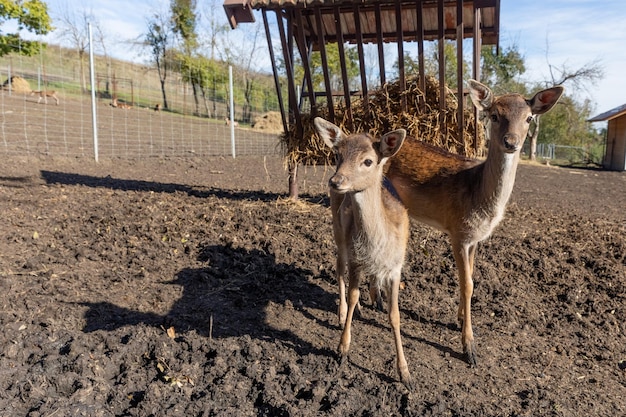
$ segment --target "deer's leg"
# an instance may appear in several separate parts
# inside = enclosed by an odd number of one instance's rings
[[[381,292],[380,286],[378,285],[376,277],[372,277],[370,281],[369,288],[370,299],[374,308],[380,311],[384,311],[383,298]]]
[[[469,272],[470,280],[473,276],[475,255],[477,244],[469,246],[468,258],[470,267]],[[457,316],[459,325],[462,327],[463,320],[465,313],[464,297],[461,296],[458,308]],[[455,256],[455,260],[458,266],[459,265],[458,261]],[[460,276],[460,268],[459,271],[459,278]]]
[[[347,315],[348,307],[346,300],[346,294],[345,277],[347,262],[347,258],[345,252],[339,247],[336,268],[336,274],[337,284],[339,288],[339,298],[338,315],[339,323],[341,327],[345,327],[346,319]]]
[[[399,304],[398,299],[399,293],[400,276],[392,280],[388,286],[387,295],[389,314],[389,319],[393,334],[397,357],[397,370],[401,381],[409,390],[413,390],[412,380],[404,354],[401,338]]]
[[[462,330],[462,340],[463,350],[469,365],[476,366],[476,351],[473,334],[471,319],[471,299],[473,292],[473,282],[472,278],[473,266],[473,257],[475,254],[476,245],[457,244],[453,243],[453,251],[458,270],[460,287],[460,299],[458,317],[461,322]]]
[[[344,328],[341,337],[338,350],[343,358],[347,355],[351,341],[351,325],[355,309],[359,301],[360,294],[359,285],[361,272],[357,270],[351,262],[348,268],[349,275],[348,296],[348,310]]]

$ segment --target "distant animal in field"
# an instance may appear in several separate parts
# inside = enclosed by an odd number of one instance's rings
[[[226,126],[230,126],[230,122],[231,123],[229,118],[224,118]],[[236,121],[234,121],[233,124],[234,127],[239,127],[239,123]]]
[[[53,98],[56,102],[56,105],[59,105],[59,100],[57,96],[56,91],[31,91],[29,96],[33,96],[37,95],[38,99],[37,103],[39,104],[43,98],[45,104],[47,104],[47,98],[49,97]]]
[[[157,112],[161,111],[162,108],[160,103],[157,103],[154,107],[154,111]]]
[[[126,109],[132,109],[132,106],[126,103],[120,102],[119,102],[117,98],[113,98],[111,103],[109,105],[115,108]]]

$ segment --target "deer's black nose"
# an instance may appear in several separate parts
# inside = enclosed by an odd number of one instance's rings
[[[329,181],[329,185],[331,188],[338,189],[344,181],[345,179],[344,175],[336,174],[331,177]]]
[[[504,135],[503,139],[503,143],[506,149],[512,151],[514,151],[518,149],[520,145],[519,135],[511,133],[512,134],[508,134]]]

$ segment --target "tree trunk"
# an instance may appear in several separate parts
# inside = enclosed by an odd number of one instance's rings
[[[163,107],[166,111],[167,110],[169,109],[167,100],[166,95],[165,85],[165,81],[163,78],[161,81],[160,79],[163,99]]]
[[[195,82],[191,82],[192,86],[194,100],[195,108],[195,113],[193,113],[197,116],[200,116],[199,107],[198,88],[196,83]]]
[[[531,136],[530,135],[529,152],[529,157],[530,161],[536,161],[537,142],[539,130],[540,122],[540,115],[536,115],[535,120],[535,128]]]
[[[81,89],[83,93],[87,93],[86,79],[85,70],[84,60],[83,59],[84,55],[84,51],[79,50],[78,54],[79,54],[80,75],[80,79]]]
[[[211,116],[208,103],[207,96],[203,87],[200,87],[200,89],[202,96],[205,109],[207,118],[210,118]]]

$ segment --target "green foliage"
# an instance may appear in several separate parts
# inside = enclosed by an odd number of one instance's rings
[[[553,109],[541,116],[541,126],[538,137],[538,143],[553,143],[561,145],[574,146],[583,146],[594,140],[598,135],[587,121],[591,116],[591,109],[589,101],[585,101],[582,103],[577,102],[570,96],[564,94]]]
[[[148,28],[145,37],[145,42],[151,49],[152,55],[157,64],[158,65],[165,55],[169,44],[169,33],[168,28],[164,27],[163,23],[159,22],[158,17],[155,16],[154,19],[148,22]]]
[[[197,46],[197,40],[196,27],[197,17],[195,12],[196,4],[195,0],[171,0],[171,6],[173,29],[174,33],[180,37],[182,41],[184,51],[188,56]]]
[[[445,76],[447,85],[453,88],[457,86],[457,71],[458,67],[456,53],[457,55],[456,41],[444,41]],[[426,75],[432,76],[438,79],[439,75],[439,51],[437,43],[431,43],[429,49],[425,52],[424,65],[424,71]],[[405,54],[404,60],[405,72],[408,74],[415,74],[419,73],[419,61],[412,58],[409,54]],[[463,60],[463,76],[464,80],[470,79],[469,63]],[[393,67],[398,70],[398,63],[396,62]]]
[[[46,3],[39,0],[29,0],[25,1],[15,0],[0,0],[0,25],[7,20],[17,20],[19,30],[25,29],[38,35],[44,35],[52,30],[51,20],[48,14]],[[42,46],[39,42],[25,40],[20,38],[19,34],[6,34],[0,30],[0,57],[12,52],[15,52],[27,56],[31,56],[38,52]]]
[[[338,44],[332,43],[325,46],[328,69],[331,80],[331,90],[340,90],[343,88],[342,83],[342,78],[341,63]],[[351,84],[350,88],[359,84],[359,62],[358,51],[356,47],[345,45],[344,49],[347,74]],[[321,53],[315,50],[311,55],[310,60],[310,66],[312,70],[312,78],[315,91],[325,91]],[[304,79],[304,71],[301,58],[297,54],[294,65],[294,77],[296,82]],[[284,61],[280,60],[279,67],[284,68]]]
[[[483,46],[481,53],[481,80],[490,85],[496,94],[502,94],[508,92],[512,92],[525,93],[526,88],[524,84],[519,81],[519,78],[526,70],[523,58],[517,49],[517,45],[510,45],[506,50],[502,51],[498,54],[496,48],[492,46]]]

